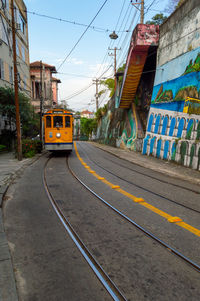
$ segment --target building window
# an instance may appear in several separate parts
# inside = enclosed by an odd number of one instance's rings
[[[25,36],[26,30],[26,24],[24,19],[20,13],[19,14],[19,21],[21,29],[21,31]]]
[[[34,80],[33,82],[32,80],[32,98],[36,97],[35,96],[34,90],[35,84]]]
[[[40,98],[40,83],[39,82],[35,82],[35,98],[38,99]]]
[[[25,50],[24,46],[21,46],[22,59],[25,63]]]
[[[25,75],[24,77],[24,90],[28,89],[27,88],[27,80]]]
[[[7,0],[2,0],[3,8],[7,8],[8,6]]]
[[[12,85],[13,83],[13,67],[11,66],[9,66],[9,80]]]
[[[18,57],[19,55],[19,43],[17,39],[16,40],[16,53]]]
[[[0,60],[0,79],[4,79],[4,64],[1,58]]]

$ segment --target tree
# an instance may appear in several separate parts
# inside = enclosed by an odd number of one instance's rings
[[[34,108],[33,107],[30,103],[30,99],[24,94],[23,93],[19,93],[19,99],[20,119],[22,127],[22,135],[25,137],[32,137],[37,135],[39,131],[39,115],[34,112]],[[14,94],[14,90],[10,88],[6,88],[0,87],[0,114],[7,117],[7,119],[10,125],[10,133],[11,131],[11,126],[12,122],[16,123],[15,103]]]
[[[177,7],[178,7],[183,3],[186,1],[184,0],[169,0],[168,4],[165,10],[167,10],[165,11],[171,14]]]
[[[80,121],[80,125],[81,135],[83,135],[87,136],[88,139],[89,137],[92,133],[92,132],[96,130],[97,126],[97,121],[95,119],[91,119],[83,117]]]
[[[167,18],[167,16],[164,16],[163,13],[159,13],[161,14],[156,14],[153,18],[152,16],[152,20],[146,22],[146,24],[150,24],[161,25]]]
[[[113,78],[109,78],[105,80],[102,80],[101,83],[102,84],[107,87],[107,88],[110,92],[109,98],[110,96],[110,98],[114,95],[115,89],[114,91],[115,87],[115,80]],[[119,72],[123,72],[125,69],[126,64],[124,64],[124,65],[118,68],[117,73]],[[103,90],[99,92],[102,94],[105,93],[106,91],[107,90]],[[120,78],[119,76],[119,81],[122,81],[123,76],[121,76]],[[102,91],[103,93],[101,93]]]

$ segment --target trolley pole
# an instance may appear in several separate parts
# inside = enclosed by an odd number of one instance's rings
[[[43,135],[42,136],[43,132],[42,134],[43,131],[42,121],[43,105],[43,87],[42,83],[43,79],[42,68],[42,61],[40,61],[40,138],[41,142],[43,138],[42,139]]]
[[[15,101],[16,119],[16,123],[17,141],[17,157],[20,162],[22,159],[22,148],[21,137],[20,118],[19,104],[18,89],[18,77],[17,64],[16,45],[15,21],[14,10],[14,5],[13,0],[11,0],[11,4],[12,22],[12,30],[13,48],[13,56],[14,74],[14,81]]]

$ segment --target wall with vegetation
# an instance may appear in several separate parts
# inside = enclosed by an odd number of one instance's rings
[[[142,154],[152,155],[162,159],[173,160],[181,164],[200,170],[200,46],[200,2],[195,0],[186,1],[186,2],[172,14],[168,20],[160,27],[160,39],[158,51],[156,73],[146,134],[143,144]]]

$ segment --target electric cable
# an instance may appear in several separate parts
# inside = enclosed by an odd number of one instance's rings
[[[108,0],[105,0],[104,2],[96,14],[93,18],[89,25],[87,27],[79,38],[78,40],[72,48],[71,50],[62,62],[57,69],[58,70],[60,69],[63,64],[64,64],[67,59],[71,54],[79,43],[89,28],[100,12],[101,11]]]

